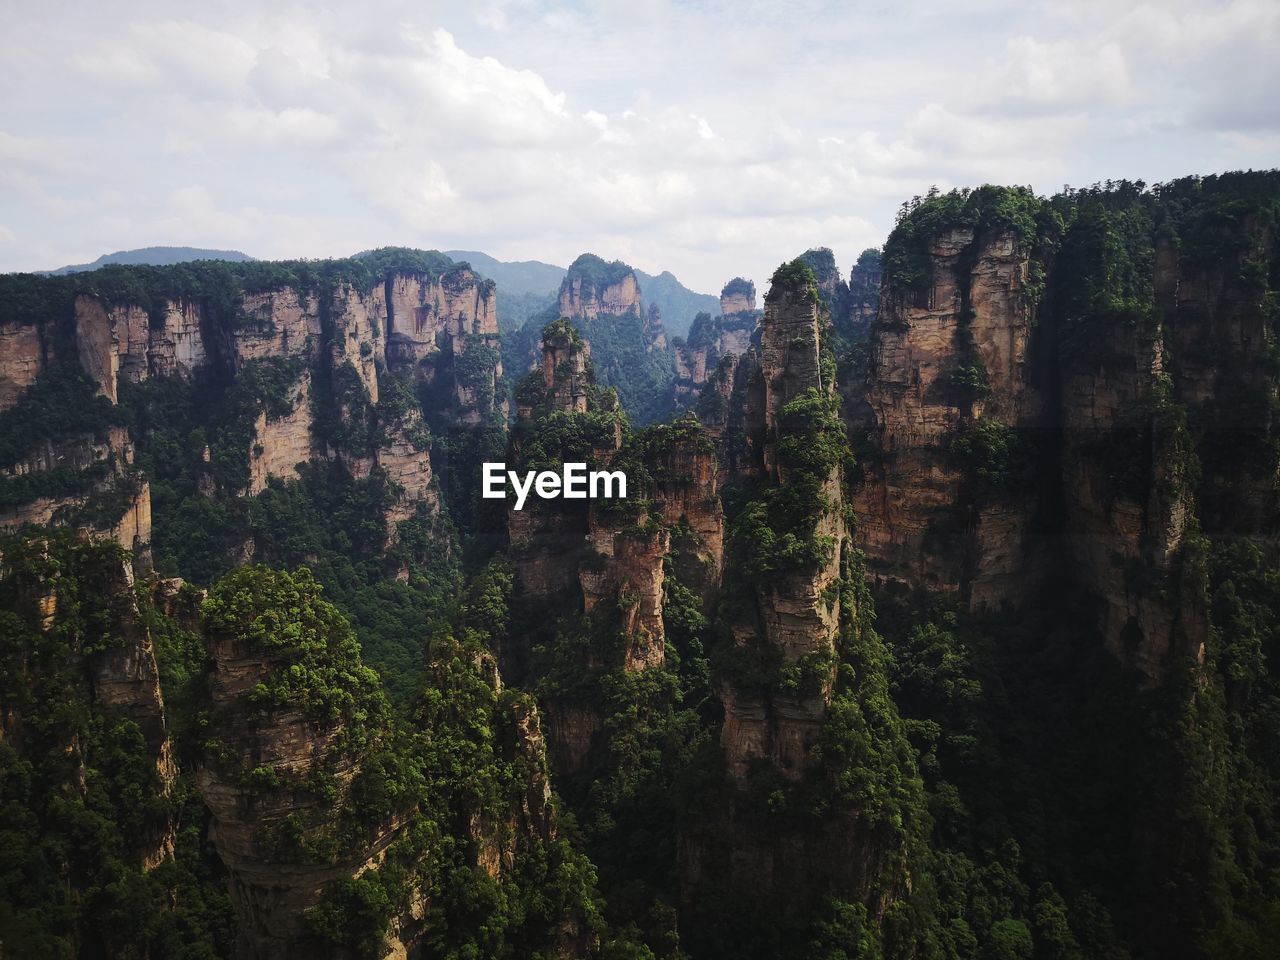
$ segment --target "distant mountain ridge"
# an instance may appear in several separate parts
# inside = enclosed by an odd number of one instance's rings
[[[498,284],[500,294],[505,293],[518,297],[532,294],[540,296],[553,294],[558,288],[566,273],[566,268],[534,260],[522,261],[501,261],[480,251],[449,250],[444,253],[456,262],[468,262],[475,272]]]
[[[567,268],[538,261],[502,261],[480,251],[448,250],[445,254],[457,261],[467,261],[476,273],[498,284],[499,315],[504,327],[517,326],[553,301],[559,287],[567,272]],[[643,302],[647,306],[655,303],[661,312],[665,328],[674,336],[686,336],[695,316],[700,312],[719,314],[719,302],[717,297],[696,292],[686,287],[668,270],[654,276],[635,268]],[[504,299],[510,307],[504,311]]]
[[[108,265],[145,265],[162,266],[197,260],[221,260],[237,262],[247,262],[257,259],[239,251],[176,246],[153,246],[104,254],[91,263],[67,265],[45,272],[49,275],[64,275],[95,270]]]
[[[498,284],[499,317],[504,329],[517,328],[530,316],[540,312],[553,301],[568,268],[535,260],[519,261],[502,261],[480,251],[450,250],[444,254],[456,262],[468,262],[477,274]],[[719,314],[719,302],[715,296],[696,292],[686,287],[668,270],[654,276],[636,268],[644,304],[657,304],[667,330],[674,336],[686,337],[694,317],[700,312]],[[105,254],[90,263],[73,264],[42,272],[53,276],[92,271],[108,265],[146,265],[161,266],[197,260],[251,261],[257,259],[240,251],[178,246],[152,246]]]
[[[693,291],[686,287],[668,270],[654,276],[636,268],[635,272],[640,283],[642,301],[647,305],[656,304],[660,310],[666,330],[673,336],[686,337],[697,313],[706,312],[716,317],[720,311],[718,297]]]

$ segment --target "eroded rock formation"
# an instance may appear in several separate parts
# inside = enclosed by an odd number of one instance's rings
[[[872,333],[869,399],[874,414],[879,456],[865,468],[875,478],[861,486],[855,499],[859,544],[869,555],[873,576],[964,594],[972,606],[997,605],[1019,596],[1043,571],[1044,555],[1035,546],[1030,528],[1038,493],[1025,472],[1002,478],[996,492],[979,491],[964,445],[975,432],[1001,438],[1011,430],[1027,436],[1042,426],[1045,395],[1032,383],[1030,347],[1037,309],[1025,290],[1031,263],[1029,246],[1006,232],[976,237],[972,229],[956,229],[938,236],[931,247],[932,283],[926,290],[899,291],[888,286]]]
[[[644,317],[639,283],[633,269],[619,261],[608,263],[593,254],[583,254],[571,264],[559,292],[558,308],[560,316],[578,320],[593,320],[602,315],[623,316],[631,314],[640,319]]]

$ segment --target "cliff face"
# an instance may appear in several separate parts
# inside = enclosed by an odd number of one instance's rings
[[[724,561],[725,518],[719,495],[720,480],[714,442],[704,430],[684,430],[654,452],[656,462],[654,500],[665,524],[672,532],[670,556],[679,581],[694,590],[702,598],[704,610],[709,612],[714,609],[723,577]]]
[[[210,835],[229,874],[231,894],[238,918],[240,956],[265,960],[302,956],[309,936],[305,913],[319,903],[326,883],[354,876],[379,860],[399,826],[391,818],[362,824],[361,844],[340,847],[327,855],[318,852],[330,848],[329,835],[336,832],[367,750],[345,746],[353,736],[349,721],[319,716],[299,702],[255,702],[254,693],[288,670],[295,657],[287,645],[274,652],[238,633],[216,627],[207,631],[208,650],[214,664],[210,694],[218,745],[196,774],[200,792],[214,819]]]
[[[841,604],[830,599],[831,585],[838,579],[846,535],[839,467],[834,467],[817,481],[822,510],[814,519],[813,538],[829,538],[832,545],[813,566],[798,571],[780,570],[754,592],[753,602],[732,625],[734,644],[744,648],[759,648],[780,654],[783,668],[794,666],[807,658],[828,660],[833,654]],[[779,445],[792,435],[783,422],[783,408],[809,391],[818,397],[831,394],[835,384],[824,382],[820,354],[821,327],[827,320],[814,290],[799,278],[776,278],[766,299],[758,362],[753,378],[754,401],[747,408],[746,434],[756,442],[754,452],[768,481],[784,489],[791,478],[779,455]],[[828,704],[832,676],[823,676],[816,690],[800,696],[776,694],[766,697],[732,682],[722,684],[719,692],[726,708],[721,740],[731,776],[742,784],[753,761],[767,757],[787,776],[796,777],[805,769]]]
[[[309,462],[314,455],[313,440],[313,421],[311,403],[311,373],[305,369],[289,388],[291,395],[291,410],[286,416],[272,419],[265,409],[259,411],[254,427],[254,440],[249,455],[250,479],[248,493],[251,497],[265,490],[270,477],[289,479],[297,476],[296,466]]]
[[[265,268],[271,282],[230,272],[204,279],[201,291],[186,297],[129,286],[112,296],[84,293],[70,297],[68,315],[5,328],[13,349],[0,373],[0,396],[10,407],[29,391],[66,392],[67,370],[80,369],[114,412],[98,413],[109,426],[90,436],[43,437],[0,474],[18,478],[0,511],[0,529],[55,522],[116,537],[144,554],[152,538],[149,487],[133,465],[136,444],[149,445],[157,432],[176,431],[165,443],[184,442],[198,425],[207,437],[203,459],[188,466],[202,495],[214,497],[256,496],[274,479],[296,480],[300,463],[340,460],[356,479],[367,478],[376,467],[386,472],[394,494],[384,513],[388,550],[396,544],[397,524],[424,510],[429,517],[441,513],[427,427],[417,401],[424,398],[435,421],[449,429],[505,420],[506,394],[497,337],[494,287],[463,266],[389,272],[368,285],[314,275],[306,265],[282,271]],[[162,397],[182,403],[155,419],[148,409]],[[75,278],[48,278],[49,286],[72,284]],[[177,410],[190,418],[190,423],[169,422]],[[251,556],[254,544],[246,539],[242,553]],[[386,398],[388,376],[397,381]]]
[[[526,627],[512,631],[510,648],[504,651],[504,672],[522,678],[530,668],[539,677],[573,669],[589,677],[662,668],[666,660],[664,609],[670,567],[710,608],[717,594],[723,561],[723,523],[713,445],[691,418],[630,433],[613,394],[595,385],[584,341],[566,319],[543,331],[543,364],[517,390],[519,417],[513,429],[507,463],[518,471],[586,461],[588,468],[620,471],[629,478],[625,500],[540,500],[531,496],[519,512],[509,503],[508,522],[517,597]],[[601,703],[560,687],[543,699],[553,762],[559,771],[571,775],[582,771],[604,743]],[[582,658],[572,667],[560,657]]]
[[[879,577],[963,594],[972,606],[998,605],[1019,595],[1042,570],[1043,558],[1030,541],[1030,523],[1036,506],[1035,491],[1025,475],[1004,478],[998,495],[977,491],[965,450],[972,434],[1032,433],[1042,424],[1044,397],[1031,383],[1029,350],[1036,312],[1026,292],[1030,250],[1007,232],[976,237],[972,229],[956,229],[936,237],[930,250],[932,283],[926,290],[900,292],[887,288],[872,334],[868,399],[875,416],[876,458],[865,467],[871,478],[855,496],[859,543],[871,559],[871,572]]]
[[[22,392],[32,383],[47,364],[47,346],[42,342],[40,328],[33,324],[7,323],[0,326],[0,411],[8,409],[14,405]]]
[[[134,467],[134,446],[125,427],[112,425],[101,434],[91,433],[45,439],[16,462],[0,468],[0,478],[15,484],[28,482],[32,495],[0,508],[0,531],[11,531],[54,524],[114,539],[135,552],[145,564],[152,535],[150,487]],[[67,493],[54,478],[76,477]]]
[[[562,593],[577,584],[579,564],[589,530],[588,509],[571,509],[566,501],[543,501],[532,494],[519,512],[508,503],[507,522],[517,583],[525,595],[542,600]],[[542,339],[542,361],[538,370],[529,376],[517,394],[518,417],[506,462],[514,470],[522,458],[521,449],[527,437],[536,437],[536,419],[551,412],[586,418],[588,407],[589,376],[586,344],[566,321],[547,328]],[[575,452],[602,462],[612,455],[622,439],[617,429],[603,431],[589,449]],[[503,670],[518,675],[522,673],[527,651],[509,651]]]
[[[756,292],[754,283],[739,277],[735,277],[723,286],[720,296],[720,308],[722,316],[730,316],[741,313],[748,312],[753,313],[756,309]]]
[[[1208,254],[1194,250],[1180,251],[1169,240],[1157,240],[1154,253],[1154,294],[1161,316],[1174,393],[1187,410],[1191,426],[1201,432],[1197,446],[1203,477],[1198,489],[1198,510],[1205,530],[1248,536],[1275,536],[1280,515],[1280,486],[1265,450],[1266,438],[1275,434],[1277,381],[1274,358],[1277,335],[1274,316],[1267,309],[1268,285],[1261,266],[1274,260],[1277,237],[1275,224],[1252,211],[1238,224],[1228,249]]]
[[[1274,423],[1275,374],[1265,356],[1275,338],[1256,269],[1275,244],[1265,220],[1244,215],[1228,252],[1205,256],[1199,219],[1163,227],[1134,199],[1128,213],[1145,233],[1117,242],[1112,209],[1085,199],[1064,226],[1044,208],[1018,231],[985,223],[979,193],[967,201],[979,226],[946,226],[918,236],[909,219],[890,242],[878,318],[871,328],[868,398],[874,421],[857,496],[858,538],[876,578],[957,593],[973,608],[1019,605],[1056,564],[1098,601],[1098,623],[1108,650],[1152,683],[1161,682],[1175,657],[1204,657],[1208,603],[1188,567],[1198,534],[1271,537],[1280,511],[1273,457],[1261,453]]]
[[[430,383],[442,417],[458,423],[478,424],[494,411],[506,415],[506,398],[502,383],[503,370],[498,348],[496,289],[493,283],[480,280],[468,267],[458,266],[438,278],[392,275],[374,295],[379,306],[374,315],[386,317],[388,367],[409,372],[415,380]]]
[[[778,269],[766,299],[758,344],[732,369],[718,371],[720,382],[737,381],[729,395],[730,419],[743,440],[733,455],[738,476],[756,477],[747,501],[731,517],[719,622],[729,648],[719,652],[714,684],[725,714],[719,737],[727,780],[714,811],[691,819],[679,838],[683,902],[691,916],[702,917],[701,901],[714,895],[730,898],[741,929],[721,936],[750,938],[754,918],[764,911],[787,922],[805,917],[826,897],[862,904],[876,921],[911,889],[908,845],[901,836],[889,836],[867,816],[861,800],[823,792],[828,780],[850,764],[878,768],[871,778],[892,778],[918,792],[910,751],[888,715],[875,735],[882,751],[872,756],[851,743],[833,750],[841,720],[884,689],[883,666],[863,648],[876,642],[866,632],[858,602],[860,576],[847,523],[844,471],[845,439],[832,377],[835,365],[823,340],[830,335],[830,317],[812,271],[801,259]],[[763,813],[761,783],[772,785],[768,809],[786,809],[789,815],[775,820]],[[813,816],[805,805],[820,794],[821,815]],[[857,664],[847,674],[840,663]]]
[[[410,725],[392,713],[373,672],[361,663],[359,643],[346,621],[324,600],[305,569],[293,575],[246,567],[219,582],[202,605],[202,631],[211,661],[209,738],[195,779],[213,819],[209,834],[226,869],[238,923],[240,957],[256,960],[348,955],[354,944],[347,931],[354,919],[344,895],[360,880],[371,890],[395,890],[388,909],[366,933],[358,952],[390,957],[414,956],[445,935],[466,941],[473,931],[447,929],[438,914],[457,896],[443,881],[449,875],[481,875],[498,890],[517,883],[522,856],[540,857],[557,836],[540,716],[529,697],[505,692],[493,656],[472,641],[462,644],[444,633],[424,651],[425,685]],[[568,949],[589,950],[589,936],[568,913],[542,935]],[[424,771],[462,762],[467,773],[426,783]]]
[[[847,328],[843,331],[848,337],[863,338],[878,314],[882,276],[881,253],[876,249],[868,249],[862,253],[851,269],[848,282],[849,304],[847,315]]]
[[[750,282],[737,278],[725,285],[721,298],[722,315],[713,319],[708,313],[698,314],[691,325],[688,338],[683,344],[677,343],[674,353],[676,377],[675,392],[677,406],[690,409],[696,404],[710,375],[726,357],[744,354],[750,347],[753,335],[758,326],[758,314],[755,309],[755,288]]]
[[[94,586],[111,598],[111,606],[117,618],[114,643],[91,660],[91,676],[94,700],[102,709],[135,722],[142,736],[146,754],[151,760],[163,794],[169,794],[177,775],[154,647],[151,636],[143,620],[136,596],[132,565],[126,557],[107,567],[105,581]],[[174,827],[169,821],[154,823],[139,845],[144,869],[153,868],[174,854]]]
[[[633,269],[618,261],[608,263],[590,254],[583,254],[571,264],[559,292],[558,306],[559,316],[580,320],[593,320],[603,315],[622,316],[630,314],[639,319],[645,316],[641,303],[639,282]]]

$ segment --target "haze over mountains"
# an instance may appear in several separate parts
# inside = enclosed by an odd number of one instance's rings
[[[469,263],[478,275],[497,283],[499,319],[505,327],[514,328],[553,303],[568,268],[535,260],[521,261],[502,261],[480,251],[450,250],[444,253],[455,261]],[[685,286],[668,269],[655,276],[637,269],[636,273],[646,303],[658,305],[667,329],[677,336],[685,336],[695,316],[700,312],[716,313],[718,306],[718,297],[694,291]],[[161,266],[200,260],[252,261],[256,258],[237,250],[210,249],[182,246],[151,246],[105,254],[90,263],[66,265],[46,272],[54,276],[94,270],[109,265],[146,265]]]
[[[161,266],[200,260],[223,260],[237,262],[251,261],[255,258],[236,250],[207,249],[184,246],[152,246],[106,254],[89,263],[66,265],[47,272],[51,275],[63,275],[94,270],[109,265],[148,265]]]
[[[478,251],[450,250],[445,253],[456,261],[467,261],[478,274],[495,282],[498,287],[498,308],[500,321],[516,326],[555,301],[557,291],[567,272],[567,268],[538,261],[501,261]],[[720,306],[716,296],[696,292],[683,285],[668,269],[655,276],[636,268],[636,275],[644,303],[658,306],[667,330],[677,336],[686,336],[693,320],[699,312],[716,313]]]

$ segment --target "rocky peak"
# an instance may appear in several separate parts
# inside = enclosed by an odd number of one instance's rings
[[[772,486],[800,485],[813,500],[813,528],[791,536],[829,538],[834,547],[756,581],[753,610],[733,624],[734,643],[745,650],[773,651],[788,666],[807,658],[828,658],[834,650],[840,609],[823,598],[840,575],[840,559],[846,534],[843,516],[840,463],[822,464],[814,474],[812,463],[797,472],[794,445],[814,446],[829,442],[838,425],[831,415],[835,402],[832,383],[824,381],[821,362],[821,333],[826,315],[811,268],[799,259],[778,268],[766,298],[758,359],[746,401],[746,433],[758,446],[766,476]],[[727,714],[722,739],[733,775],[743,778],[754,758],[769,757],[788,775],[798,776],[808,763],[807,756],[825,714],[830,676],[805,696],[762,696],[760,691],[728,679],[721,690]],[[734,555],[739,564],[755,547],[749,542],[738,542]],[[751,527],[749,537],[779,537],[778,529]]]
[[[869,248],[861,254],[850,270],[848,286],[849,294],[848,325],[847,335],[862,336],[878,313],[882,278],[882,261],[880,249]]]
[[[725,284],[720,294],[720,307],[722,316],[731,316],[735,314],[756,311],[756,290],[753,282],[740,277],[735,277]]]
[[[639,281],[633,269],[621,261],[607,262],[593,254],[583,254],[571,264],[559,290],[559,315],[577,320],[592,320],[602,315],[621,316],[631,314],[640,319],[644,316],[641,303]]]
[[[847,289],[842,279],[832,249],[825,247],[807,249],[798,259],[807,265],[814,273],[816,285],[819,295],[829,310],[834,312],[843,294]]]
[[[587,409],[588,365],[589,347],[566,317],[544,328],[542,342],[541,383],[553,409],[565,412],[585,413]],[[527,408],[523,415],[528,415]]]
[[[777,476],[776,444],[779,434],[779,416],[784,406],[810,389],[828,393],[834,388],[833,369],[823,371],[820,350],[822,326],[828,322],[826,309],[812,270],[800,259],[778,268],[766,297],[759,351],[758,389],[753,406],[748,409],[748,435],[763,439],[762,453],[765,470]]]
[[[657,304],[650,304],[646,312],[642,334],[642,339],[647,353],[656,350],[665,350],[668,344],[661,314]]]
[[[388,812],[359,812],[357,785],[365,758],[384,736],[389,709],[378,688],[376,675],[359,661],[359,646],[348,624],[319,595],[319,589],[305,569],[294,575],[248,566],[223,579],[203,605],[203,630],[213,669],[210,691],[215,738],[211,739],[196,779],[213,819],[212,837],[230,878],[230,890],[239,921],[242,956],[270,960],[296,956],[309,937],[305,913],[317,904],[327,882],[353,876],[381,854],[397,833],[398,821]]]

